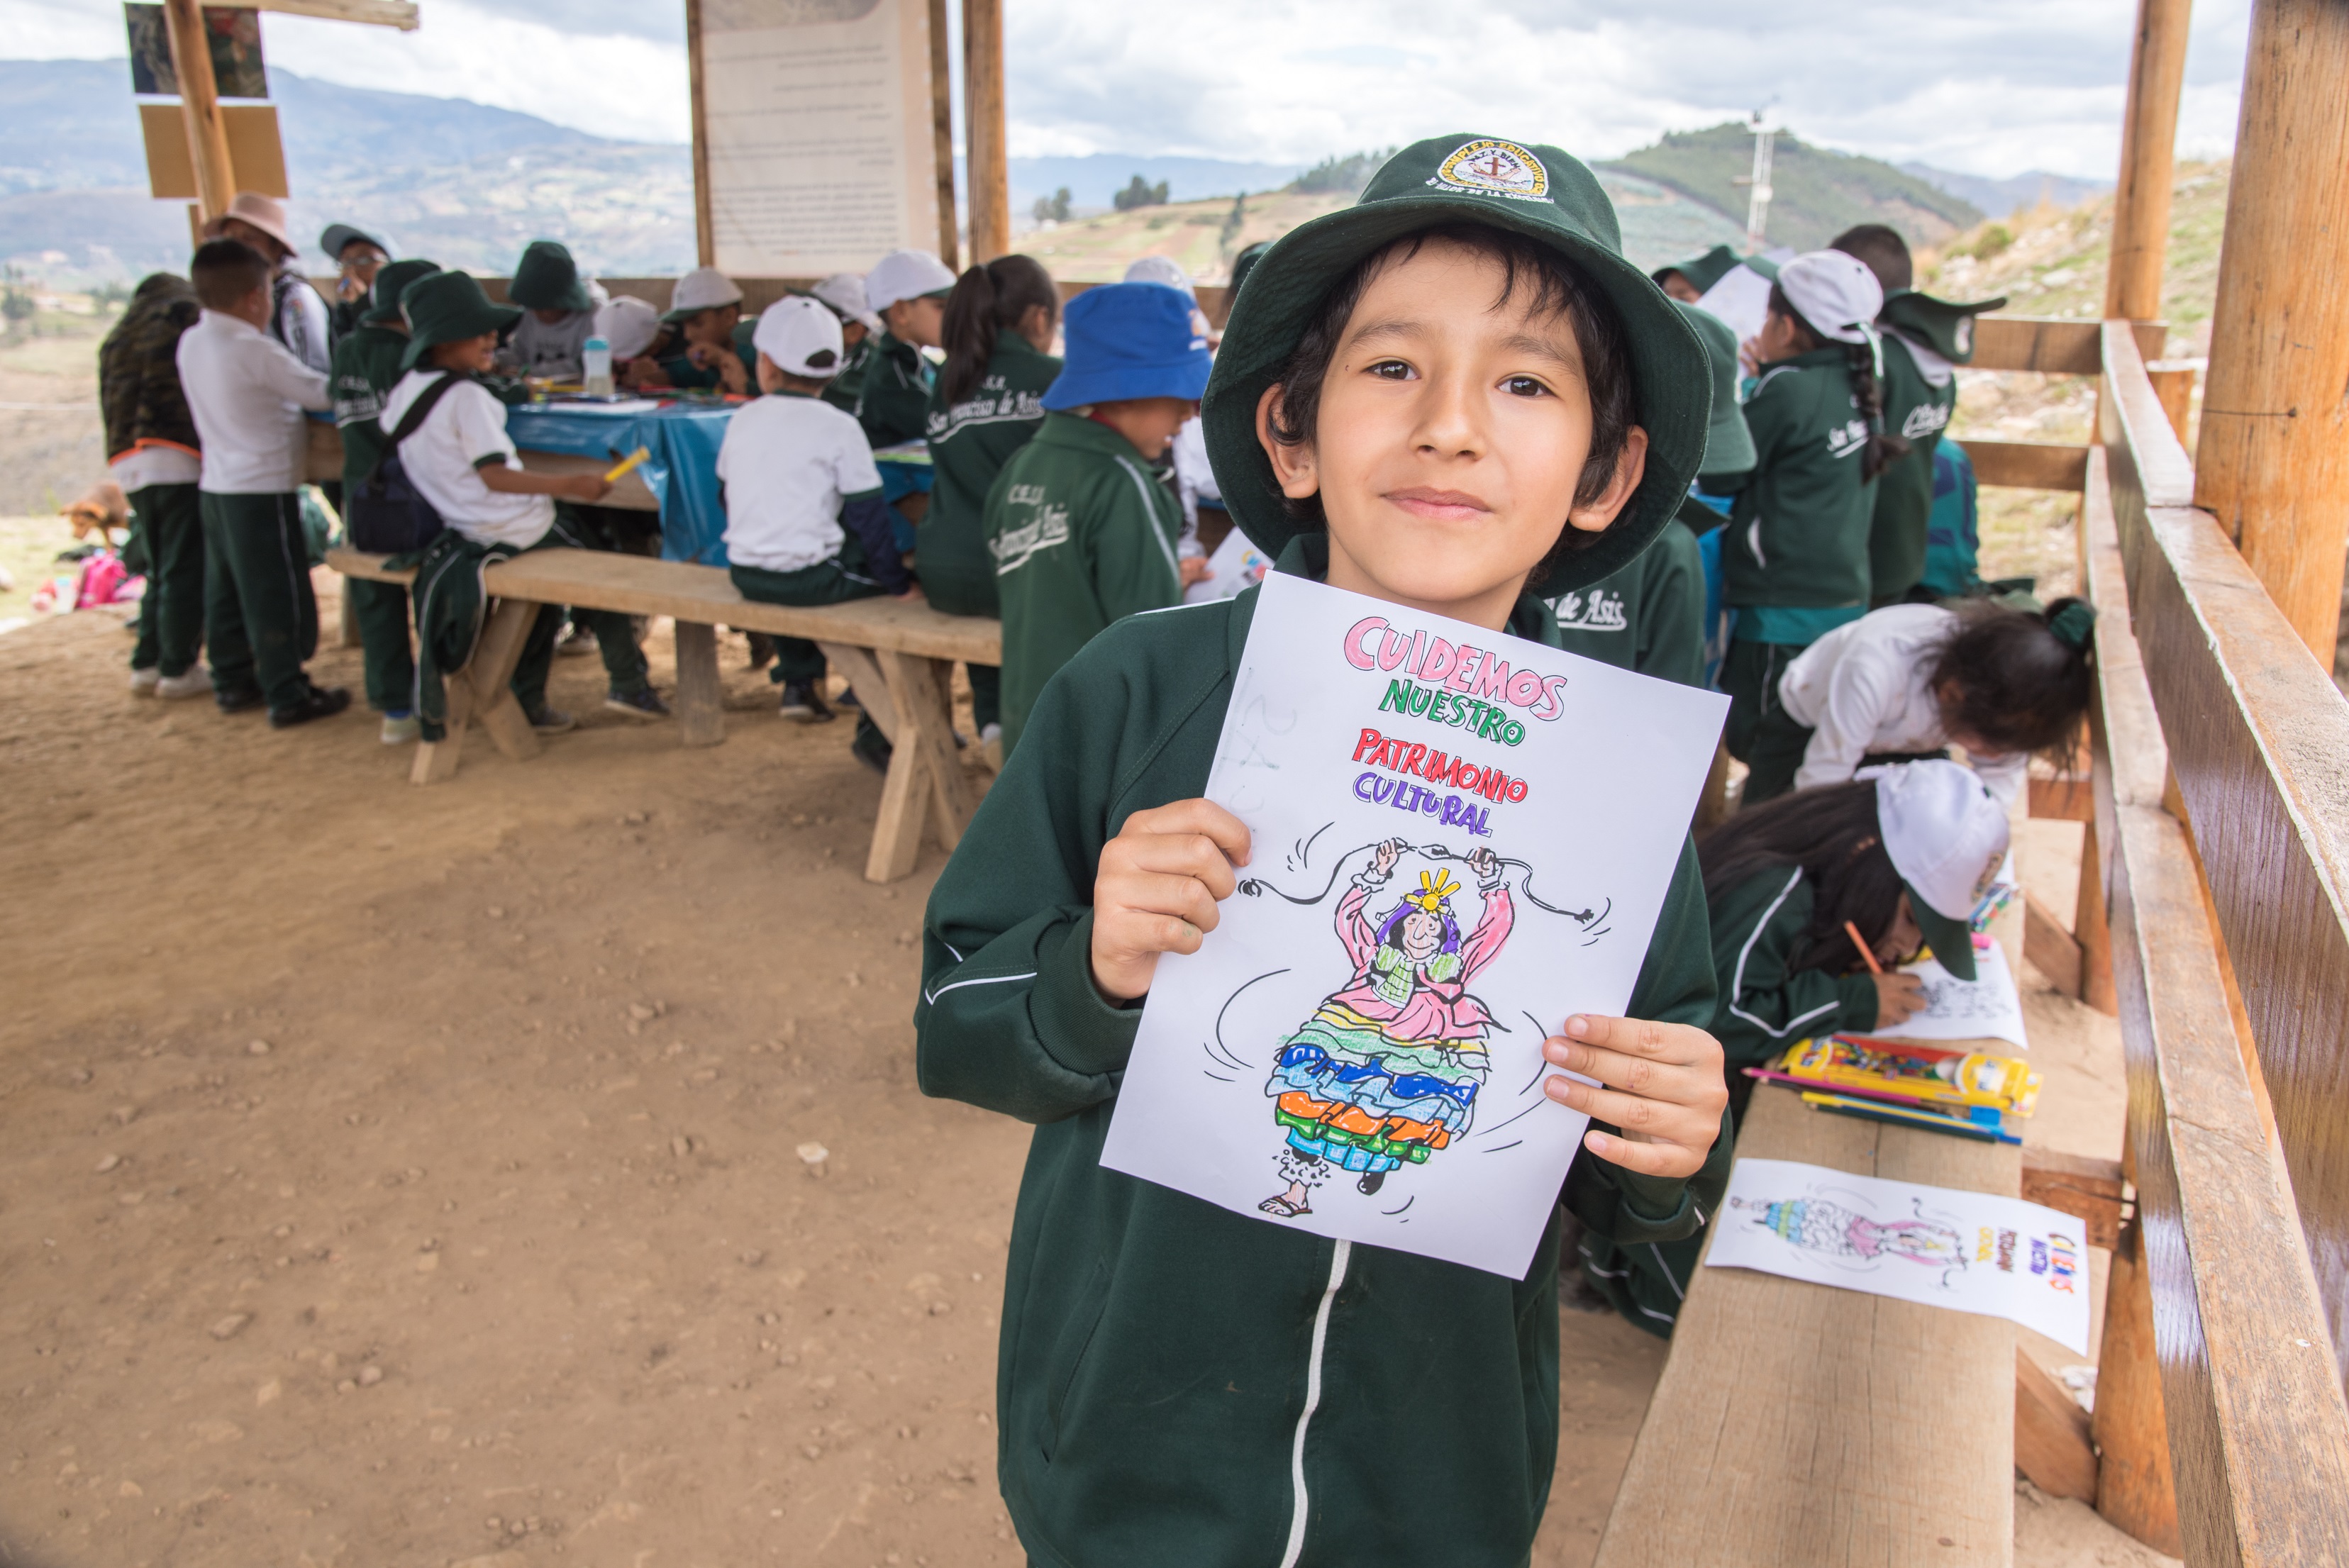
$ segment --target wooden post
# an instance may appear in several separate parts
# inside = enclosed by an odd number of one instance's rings
[[[1002,0],[964,0],[965,91],[972,263],[978,265],[1007,253],[1011,247],[1004,79]]]
[[[947,0],[927,0],[935,160],[938,211],[937,253],[949,270],[958,272],[958,224],[953,156],[952,72]]]
[[[688,50],[691,146],[698,265],[714,265],[715,247],[709,181],[707,121],[702,61],[702,0],[686,0],[686,27]]]
[[[2159,316],[2168,230],[2171,210],[2175,143],[2191,0],[2139,0],[2116,197],[2105,317],[2147,321]]]
[[[202,213],[207,222],[224,214],[234,193],[234,177],[223,119],[219,106],[209,42],[199,0],[165,0],[166,30],[172,56]]]
[[[2140,1227],[2133,1223],[2124,1231],[2109,1273],[2092,1430],[2100,1459],[2096,1482],[2095,1510],[2117,1529],[2172,1557],[2182,1554],[2160,1376],[2156,1352],[2151,1285],[2142,1255]]]
[[[2303,642],[2328,670],[2333,665],[2349,533],[2349,299],[2339,284],[2349,270],[2349,9],[2333,0],[2257,0],[2252,11],[2241,108],[2220,261],[2197,461],[2195,503],[2214,512]]]

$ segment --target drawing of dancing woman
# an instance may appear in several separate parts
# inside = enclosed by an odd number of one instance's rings
[[[1421,1163],[1468,1130],[1488,1068],[1486,1033],[1494,1020],[1465,985],[1501,952],[1514,923],[1514,910],[1502,863],[1490,849],[1479,849],[1464,862],[1477,881],[1484,905],[1474,929],[1464,936],[1451,901],[1462,887],[1444,871],[1420,872],[1419,884],[1372,922],[1365,912],[1389,882],[1407,843],[1393,839],[1381,843],[1336,908],[1335,929],[1353,970],[1351,984],[1326,997],[1305,1024],[1285,1039],[1267,1091],[1288,1140],[1278,1160],[1287,1189],[1258,1206],[1281,1219],[1311,1212],[1309,1196],[1333,1168],[1358,1173],[1360,1191],[1377,1193],[1388,1172],[1406,1163]]]

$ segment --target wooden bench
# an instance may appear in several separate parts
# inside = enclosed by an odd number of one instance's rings
[[[724,569],[567,548],[531,552],[489,567],[484,582],[496,602],[469,666],[447,678],[448,722],[442,741],[419,745],[410,780],[425,785],[454,775],[468,727],[477,722],[502,753],[519,761],[536,755],[539,744],[509,686],[524,642],[542,605],[559,604],[674,619],[678,676],[675,707],[681,741],[689,746],[718,745],[726,736],[715,633],[717,625],[813,640],[854,687],[859,700],[894,748],[864,874],[873,882],[896,881],[914,869],[926,820],[943,847],[954,849],[976,803],[976,790],[959,764],[950,715],[950,664],[956,660],[995,665],[1001,661],[1001,627],[994,619],[947,615],[922,603],[876,597],[810,609],[755,603],[740,596]],[[387,570],[383,556],[340,549],[328,552],[327,563],[347,576],[407,584],[414,573]]]

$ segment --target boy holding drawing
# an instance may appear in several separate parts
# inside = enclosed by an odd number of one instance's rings
[[[1037,1563],[1525,1562],[1546,1502],[1557,1443],[1556,1210],[1521,1281],[1387,1248],[1328,1240],[1105,1170],[1101,1152],[1160,953],[1195,953],[1244,866],[1279,862],[1229,811],[1202,798],[1262,591],[1119,622],[1075,653],[1036,698],[1025,737],[936,885],[926,917],[924,992],[916,1010],[923,1088],[1038,1122],[1013,1230],[999,1365],[999,1483],[1025,1548]],[[1278,241],[1241,294],[1206,398],[1207,441],[1236,521],[1283,572],[1556,648],[1556,620],[1536,594],[1604,580],[1669,527],[1702,453],[1710,379],[1693,331],[1621,255],[1614,213],[1588,170],[1555,149],[1451,136],[1397,153],[1351,208],[1314,220]],[[1547,1095],[1598,1119],[1572,1165],[1567,1197],[1593,1233],[1636,1243],[1689,1235],[1716,1203],[1727,1171],[1721,1050],[1706,1032],[1714,990],[1694,855],[1683,847],[1625,1018],[1575,1014],[1543,1056],[1606,1087],[1551,1077]],[[1408,1444],[1407,1486],[1387,1463]]]

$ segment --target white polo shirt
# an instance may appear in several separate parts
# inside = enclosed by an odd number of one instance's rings
[[[183,394],[202,444],[200,489],[221,494],[269,494],[296,491],[304,482],[308,438],[304,410],[331,407],[327,377],[301,364],[284,346],[243,319],[207,309],[178,342],[176,356]]]
[[[538,542],[555,521],[554,501],[550,496],[494,492],[481,480],[479,467],[492,459],[515,471],[523,468],[506,429],[506,407],[485,387],[469,379],[443,393],[417,430],[398,448],[402,468],[418,492],[438,511],[445,524],[474,542],[527,548]],[[449,372],[418,367],[403,376],[386,399],[378,422],[388,438],[419,395]]]
[[[728,519],[724,542],[730,563],[778,572],[801,571],[839,552],[845,536],[838,520],[845,499],[879,496],[883,486],[863,428],[853,416],[817,397],[778,392],[761,397],[734,412],[721,447],[716,470],[725,485]]]
[[[1935,604],[1887,606],[1835,629],[1815,642],[1787,666],[1779,682],[1779,696],[1790,717],[1815,730],[1794,783],[1798,789],[1850,780],[1867,754],[1927,752],[1948,744],[1939,703],[1931,688],[1932,669],[1956,625],[1957,615]],[[2027,754],[1968,758],[1970,765],[2002,805],[2011,804],[2021,791],[2028,765]]]

